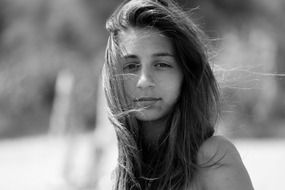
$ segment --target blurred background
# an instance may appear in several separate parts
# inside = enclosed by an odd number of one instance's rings
[[[104,50],[107,38],[105,27],[105,21],[114,9],[122,1],[114,0],[103,1],[93,0],[0,0],[0,180],[0,189],[45,189],[49,190],[58,189],[74,190],[81,189],[110,189],[109,175],[116,158],[115,138],[111,127],[106,118],[104,101],[101,90],[100,72],[104,59]],[[285,28],[285,0],[249,0],[245,1],[233,0],[180,0],[179,3],[186,8],[195,8],[191,13],[193,18],[208,35],[212,45],[211,60],[214,64],[213,67],[221,88],[223,104],[222,116],[217,127],[218,134],[222,134],[233,140],[239,150],[256,189],[264,190],[285,188],[284,180],[285,136]]]

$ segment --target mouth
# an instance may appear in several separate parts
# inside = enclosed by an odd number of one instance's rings
[[[148,108],[152,107],[155,103],[161,100],[162,100],[162,98],[150,97],[142,97],[134,99],[134,101],[137,105],[137,106],[141,107]]]
[[[134,102],[152,102],[161,100],[161,98],[151,97],[142,97],[134,99]]]

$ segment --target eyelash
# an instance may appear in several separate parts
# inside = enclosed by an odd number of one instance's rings
[[[126,64],[123,68],[124,72],[135,72],[142,66],[138,63],[130,63]],[[170,64],[162,62],[157,62],[159,63],[155,63],[154,66],[155,68],[160,69],[172,68],[172,66]]]
[[[137,70],[138,70],[138,69],[140,66],[140,64],[136,63],[129,63],[127,64],[123,67],[123,69],[124,71],[133,72]]]
[[[162,67],[165,68],[163,67],[169,68],[173,67],[172,66],[168,64],[163,62],[158,62],[160,63],[156,63],[155,66],[159,66],[160,68]]]

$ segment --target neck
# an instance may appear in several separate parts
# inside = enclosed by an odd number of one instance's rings
[[[159,140],[161,136],[164,132],[166,128],[167,122],[167,117],[161,119],[153,121],[142,121],[141,129],[142,139],[144,144],[148,147],[154,150],[159,148]]]

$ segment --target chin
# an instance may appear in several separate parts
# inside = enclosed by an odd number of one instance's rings
[[[143,111],[137,112],[135,115],[136,119],[142,121],[155,121],[164,120],[168,115],[167,113],[161,112],[161,110],[157,111],[159,110],[145,110]]]
[[[144,113],[144,111],[140,112],[137,112],[135,115],[136,119],[140,120],[141,121],[154,121],[159,119],[160,117],[159,115],[148,113]]]

